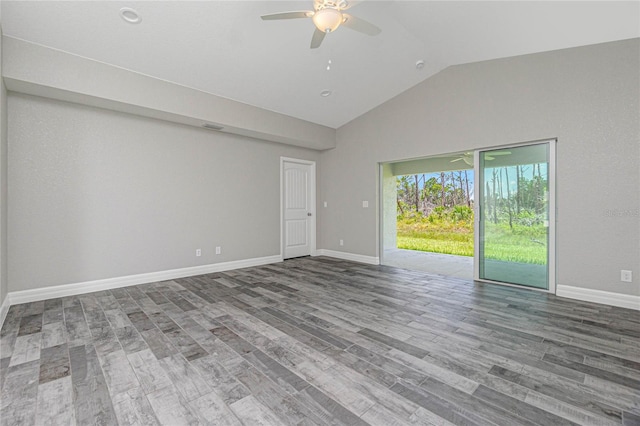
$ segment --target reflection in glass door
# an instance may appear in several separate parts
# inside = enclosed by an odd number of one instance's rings
[[[478,232],[477,266],[477,279],[526,286],[554,292],[554,224],[554,147],[554,141],[535,144],[483,151],[479,151],[477,160],[479,173],[477,188],[479,206],[477,228]]]

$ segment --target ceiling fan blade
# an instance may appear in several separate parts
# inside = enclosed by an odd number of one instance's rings
[[[264,20],[276,20],[289,19],[308,18],[313,15],[314,11],[293,11],[289,12],[285,12],[263,15],[260,17]]]
[[[487,155],[485,155],[484,159],[490,161],[495,159],[494,157]]]
[[[345,21],[341,25],[356,31],[372,36],[378,35],[381,31],[381,29],[369,22],[365,20],[351,16],[353,15],[343,14]]]
[[[501,151],[497,152],[493,152],[489,155],[496,156],[510,155],[512,153],[509,151]]]
[[[326,33],[316,28],[313,34],[310,47],[312,49],[318,48],[321,44],[326,34]]]
[[[455,162],[460,161],[465,159],[462,157],[449,161],[451,162]]]

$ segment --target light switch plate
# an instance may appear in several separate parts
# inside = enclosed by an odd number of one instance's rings
[[[369,205],[368,201],[363,201],[362,203],[362,207],[364,208],[368,208],[369,206]]]

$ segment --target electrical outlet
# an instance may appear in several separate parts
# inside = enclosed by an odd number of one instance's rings
[[[632,271],[628,270],[621,270],[621,278],[620,278],[622,282],[632,282]]]
[[[362,201],[362,207],[364,208],[368,208],[369,206],[369,205],[368,201]]]
[[[342,246],[344,246],[344,242],[341,238],[339,241],[339,245]]]
[[[196,249],[196,257],[200,257],[201,255],[201,249]]]
[[[219,246],[215,248],[215,251],[216,255],[220,255],[221,253],[221,246],[220,248]]]

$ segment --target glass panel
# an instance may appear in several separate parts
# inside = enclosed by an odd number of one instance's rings
[[[480,152],[480,163],[479,278],[488,280],[548,289],[549,200],[549,143]]]

